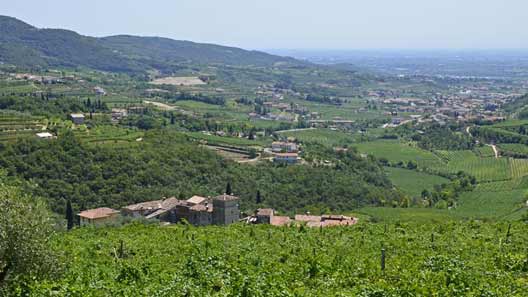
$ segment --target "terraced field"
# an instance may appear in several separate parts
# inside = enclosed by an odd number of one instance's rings
[[[96,145],[106,145],[116,147],[129,145],[129,144],[138,142],[144,135],[142,131],[130,129],[121,129],[116,127],[110,126],[99,126],[89,130],[80,130],[75,133],[85,142]]]
[[[24,115],[4,114],[0,114],[0,142],[10,142],[15,141],[20,138],[29,137],[35,136],[35,134],[42,131],[47,126],[47,122],[44,118]]]
[[[515,153],[524,154],[528,155],[528,146],[523,144],[509,144],[505,143],[503,144],[499,144],[498,146],[500,150],[507,151]]]

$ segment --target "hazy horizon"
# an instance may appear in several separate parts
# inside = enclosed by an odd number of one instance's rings
[[[41,1],[28,0],[23,2],[8,1],[0,9],[0,14],[14,17],[40,28],[60,28],[73,30],[83,35],[104,36],[123,34],[146,36],[155,36],[263,50],[279,49],[294,50],[485,50],[507,49],[523,50],[528,48],[528,19],[524,16],[528,8],[528,2],[519,0],[469,0],[462,2],[454,0],[436,1],[404,0],[400,1],[374,0],[367,3],[353,3],[343,0],[328,0],[323,3],[313,0],[292,0],[285,3],[275,0],[253,3],[241,0],[211,1],[200,1],[182,0],[177,3],[166,0],[154,0],[147,2],[136,0],[127,1],[126,4],[99,0],[87,2],[77,2],[58,0],[48,3]]]

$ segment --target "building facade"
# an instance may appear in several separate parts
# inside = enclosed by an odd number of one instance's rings
[[[278,153],[280,154],[276,154],[273,160],[275,163],[286,164],[295,164],[298,162],[298,158],[299,158],[297,153]]]
[[[80,221],[80,226],[93,225],[99,225],[109,223],[116,221],[120,214],[120,212],[116,210],[109,208],[98,208],[84,211],[78,214]]]

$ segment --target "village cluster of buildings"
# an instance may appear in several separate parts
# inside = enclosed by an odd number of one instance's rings
[[[233,195],[224,194],[214,197],[208,197],[194,196],[186,200],[179,200],[174,197],[165,199],[140,203],[131,205],[124,207],[120,210],[116,210],[109,208],[100,208],[82,211],[78,214],[81,226],[90,225],[97,225],[109,223],[116,221],[120,216],[136,218],[156,219],[162,222],[171,223],[176,223],[186,221],[190,224],[197,226],[216,225],[227,225],[240,221],[239,198]]]
[[[232,195],[223,194],[215,197],[208,197],[194,196],[186,200],[180,200],[175,197],[130,205],[118,210],[106,207],[82,211],[78,214],[81,226],[109,224],[115,222],[121,217],[156,219],[162,222],[169,223],[187,222],[193,226],[226,225],[241,221],[251,224],[269,224],[275,226],[286,226],[303,224],[309,227],[349,226],[358,223],[357,218],[340,215],[328,215],[316,216],[308,214],[304,215],[296,215],[293,219],[286,216],[279,216],[275,210],[270,208],[262,208],[257,210],[255,214],[242,219],[239,206],[239,197]]]

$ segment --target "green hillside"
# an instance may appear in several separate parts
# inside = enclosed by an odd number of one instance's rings
[[[116,72],[139,73],[151,69],[160,70],[164,72],[172,72],[188,66],[187,64],[211,64],[267,66],[273,66],[279,63],[290,63],[296,65],[306,64],[290,58],[285,58],[264,53],[216,45],[195,43],[187,41],[178,41],[165,38],[128,36],[122,35],[103,38],[98,38],[83,36],[72,31],[57,29],[39,29],[14,18],[0,15],[0,62],[28,67],[82,67],[105,71]]]

